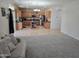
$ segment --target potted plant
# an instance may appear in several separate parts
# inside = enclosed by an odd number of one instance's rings
[[[16,29],[18,30],[22,29],[22,19],[18,18],[20,19],[16,19]]]

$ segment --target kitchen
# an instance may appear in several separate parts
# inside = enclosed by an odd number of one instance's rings
[[[51,17],[51,11],[52,13],[51,9],[36,9],[32,8],[34,9],[30,8],[25,8],[17,7],[15,11],[16,11],[16,30],[20,30],[26,28],[30,28],[34,29],[42,27],[46,29],[50,29]]]

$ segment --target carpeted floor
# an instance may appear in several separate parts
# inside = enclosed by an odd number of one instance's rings
[[[72,58],[76,57],[74,58],[79,57],[79,40],[73,38],[68,36],[61,33],[53,32],[50,33],[45,35],[34,36],[26,37],[20,37],[25,40],[27,45],[26,57],[29,58],[71,58],[72,56]]]

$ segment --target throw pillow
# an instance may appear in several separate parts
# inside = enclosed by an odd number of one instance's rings
[[[16,47],[11,41],[9,44],[8,42],[8,46],[10,50],[10,52],[14,51]]]
[[[11,42],[11,38],[9,36],[5,36],[4,39],[8,45],[9,42]]]
[[[8,36],[12,39],[11,40],[13,43],[14,44],[16,45],[18,43],[16,39],[13,34],[11,34]]]

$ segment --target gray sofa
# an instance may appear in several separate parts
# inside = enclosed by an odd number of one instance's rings
[[[7,58],[7,57],[10,58],[24,58],[26,53],[25,54],[26,50],[26,45],[25,41],[24,41],[21,39],[20,38],[18,43],[18,41],[13,35],[13,34],[9,35],[6,35],[5,37],[0,40],[0,57]]]
[[[10,57],[13,58],[24,58],[26,53],[25,54],[26,50],[26,45],[23,40],[23,43],[21,39],[21,42],[16,45],[16,49],[12,52]]]

